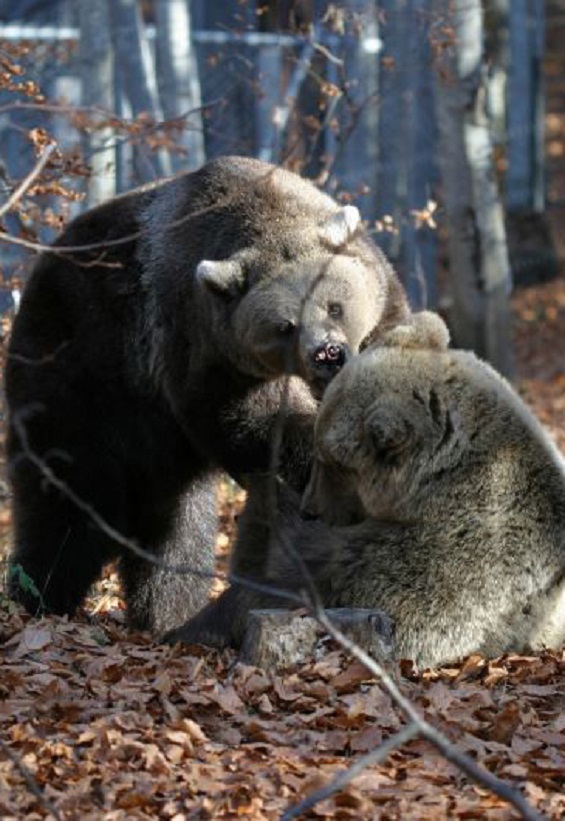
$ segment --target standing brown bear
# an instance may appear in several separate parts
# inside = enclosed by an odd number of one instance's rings
[[[363,231],[356,208],[341,206],[296,175],[248,158],[222,158],[197,171],[115,199],[79,217],[36,263],[13,327],[6,373],[9,425],[8,448],[16,533],[11,561],[33,579],[40,598],[24,590],[14,572],[10,592],[31,610],[73,613],[106,562],[119,556],[131,624],[161,632],[183,622],[207,601],[207,578],[168,572],[126,551],[71,498],[68,489],[109,525],[168,563],[212,571],[216,525],[215,486],[219,468],[237,478],[269,469],[272,439],[282,410],[284,417],[279,471],[299,491],[308,476],[316,396],[368,337],[402,320],[409,313],[404,292],[382,254]],[[62,489],[45,480],[34,458],[42,460],[65,485]]]

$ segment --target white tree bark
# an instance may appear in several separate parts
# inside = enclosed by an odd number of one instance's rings
[[[78,21],[80,29],[79,55],[82,86],[82,104],[102,109],[108,112],[114,111],[113,52],[110,34],[110,21],[108,0],[98,0],[94,3],[89,0],[78,0]],[[115,170],[114,135],[111,128],[99,128],[93,127],[89,135],[86,148],[92,170],[87,197],[88,205],[92,205],[109,198],[115,194]],[[96,123],[96,115],[92,114],[93,123]]]
[[[147,113],[154,122],[162,121],[163,117],[158,98],[155,65],[144,30],[138,0],[109,0],[111,12],[112,34],[116,63],[116,68],[122,89],[127,97],[133,114]],[[141,144],[134,152],[134,163],[138,182],[150,181],[171,171],[170,164],[164,152],[152,152]]]
[[[156,59],[158,87],[163,112],[166,119],[179,118],[179,128],[183,128],[178,142],[184,151],[184,155],[172,154],[171,161],[173,170],[194,169],[201,165],[205,159],[202,118],[201,113],[201,95],[197,63],[192,41],[192,24],[190,10],[190,0],[156,0],[157,37],[156,42]]]
[[[449,234],[449,280],[452,303],[450,318],[456,344],[461,347],[471,348],[487,359],[504,374],[512,376],[513,368],[509,299],[511,276],[503,214],[494,173],[492,149],[486,105],[486,70],[483,60],[483,13],[480,0],[432,0],[432,10],[453,29],[453,37],[443,50],[443,64],[437,67],[437,108],[440,137],[439,154]]]

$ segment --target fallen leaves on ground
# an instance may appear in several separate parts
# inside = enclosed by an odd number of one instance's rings
[[[359,664],[332,648],[325,657],[275,675],[238,662],[233,654],[154,645],[146,635],[130,633],[110,615],[80,622],[54,618],[36,620],[4,610],[0,620],[4,657],[0,682],[0,734],[64,818],[210,818],[215,817],[276,818],[286,806],[329,780],[357,756],[374,748],[405,723],[400,712]],[[563,776],[565,769],[565,654],[547,653],[529,657],[513,655],[489,662],[477,657],[463,664],[402,679],[401,687],[423,714],[474,759],[523,790],[539,809],[554,819],[564,813]],[[341,794],[318,805],[313,817],[511,818],[506,804],[469,781],[425,742],[417,739],[391,755],[384,765],[369,769]],[[12,760],[0,757],[0,813],[4,818],[41,817],[47,813]]]

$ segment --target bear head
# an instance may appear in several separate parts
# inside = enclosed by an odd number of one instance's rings
[[[297,238],[298,252],[282,254],[277,260],[272,247],[264,248],[258,243],[220,261],[203,260],[196,268],[196,278],[201,296],[211,314],[211,323],[223,333],[222,348],[228,357],[233,356],[239,369],[263,379],[271,379],[286,373],[301,376],[318,395],[351,357],[362,349],[364,343],[383,320],[390,298],[389,270],[386,263],[368,242],[352,242],[360,226],[360,215],[356,208],[347,205],[320,223],[315,241],[308,243]]]
[[[451,381],[458,367],[457,358],[447,351],[449,336],[444,323],[436,314],[425,311],[414,315],[406,324],[397,326],[343,369],[326,391],[317,419],[315,431],[315,459],[310,481],[302,502],[303,516],[321,516],[332,524],[350,524],[367,516],[401,518],[404,510],[414,511],[414,497],[423,482],[423,476],[451,458],[459,440],[461,418]]]
[[[349,525],[370,517],[386,524],[445,523],[448,529],[482,522],[487,532],[504,534],[526,528],[534,509],[539,520],[550,522],[562,502],[565,462],[545,431],[511,386],[500,374],[469,351],[442,349],[440,326],[428,316],[421,325],[425,337],[440,346],[430,349],[413,347],[418,337],[412,328],[412,345],[387,347],[386,340],[355,357],[329,386],[322,401],[315,426],[314,466],[302,502],[303,516],[322,517],[328,524]]]

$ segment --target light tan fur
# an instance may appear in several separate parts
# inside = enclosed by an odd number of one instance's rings
[[[316,424],[316,461],[302,505],[329,525],[357,518],[357,509],[343,502],[343,489],[358,497],[367,516],[361,523],[329,529],[323,537],[328,561],[319,578],[326,604],[382,608],[396,623],[397,654],[425,665],[439,664],[476,651],[491,656],[504,652],[560,646],[565,640],[565,466],[553,443],[508,383],[471,353],[462,351],[438,352],[381,348],[362,353],[328,389]],[[304,557],[322,549],[319,530],[309,543],[307,525],[298,539]]]
[[[397,657],[413,659],[420,666],[436,666],[477,651],[491,657],[504,652],[560,646],[565,640],[565,462],[547,435],[508,382],[470,352],[446,350],[447,338],[440,322],[429,313],[394,331],[383,343],[352,359],[327,388],[316,423],[314,469],[302,503],[302,513],[320,517],[314,521],[300,519],[298,497],[281,485],[267,577],[278,586],[295,589],[304,583],[288,546],[298,551],[310,570],[326,606],[366,607],[383,609],[394,621]],[[214,606],[235,645],[241,640],[249,607],[276,606],[276,601],[234,585]],[[258,522],[270,516],[264,482],[255,481],[239,538],[248,541],[266,537]],[[199,632],[198,616],[173,638],[218,643],[216,634]]]

